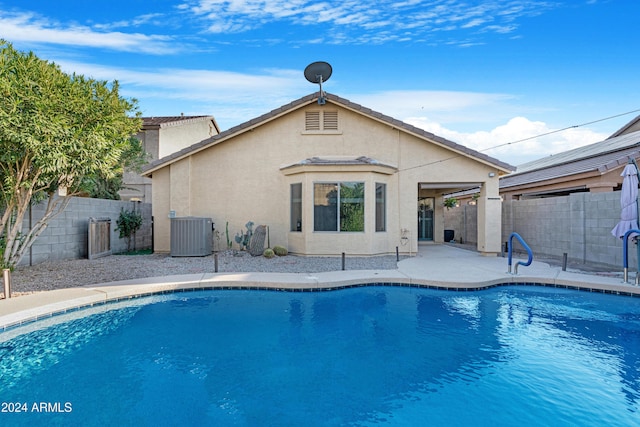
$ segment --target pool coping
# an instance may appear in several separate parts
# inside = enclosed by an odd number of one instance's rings
[[[335,271],[309,274],[305,273],[206,273],[137,279],[40,292],[0,301],[0,333],[30,323],[57,315],[118,301],[166,293],[205,290],[246,289],[297,292],[327,291],[360,286],[403,286],[458,291],[475,291],[500,286],[523,285],[552,287],[635,297],[640,297],[640,287],[622,283],[619,279],[582,274],[562,272],[556,269],[547,268],[527,275],[513,275],[505,272],[489,274],[485,271],[484,277],[493,276],[480,281],[477,274],[475,280],[455,280],[448,278],[425,279],[425,274],[412,272],[410,263],[396,270],[367,270]],[[539,263],[538,269],[545,266]]]

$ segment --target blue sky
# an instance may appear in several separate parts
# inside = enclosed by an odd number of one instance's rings
[[[561,1],[511,0],[460,1],[454,0],[167,0],[52,1],[26,0],[9,2],[0,0],[0,36],[22,51],[34,51],[39,57],[56,62],[64,71],[75,72],[103,80],[119,80],[123,96],[136,98],[144,116],[214,115],[222,131],[319,89],[304,79],[303,70],[312,61],[328,61],[334,69],[323,89],[515,165],[604,139],[640,113],[640,98],[637,18],[640,14],[640,2],[625,0],[583,0]],[[496,148],[491,147],[594,121],[599,122]],[[636,111],[613,119],[599,120],[631,111]]]

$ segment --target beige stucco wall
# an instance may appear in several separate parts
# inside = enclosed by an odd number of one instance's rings
[[[136,136],[141,142],[145,151],[149,157],[149,162],[153,161],[171,154],[217,134],[217,130],[214,125],[210,116],[181,120],[141,130]],[[148,203],[152,203],[152,181],[136,172],[125,172],[123,178],[124,188],[120,193],[121,199],[125,200],[138,199]]]
[[[160,142],[157,153],[159,159],[178,151],[200,141],[217,134],[217,131],[214,126],[211,118],[204,118],[196,118],[188,120],[175,122],[175,124],[164,125],[160,130]]]
[[[153,207],[156,227],[155,246],[156,251],[170,251],[168,214],[173,209],[177,216],[211,216],[225,243],[225,223],[229,223],[230,238],[243,229],[247,221],[270,226],[270,245],[284,245],[293,253],[312,255],[337,255],[343,252],[354,255],[369,255],[394,253],[397,245],[402,253],[415,253],[417,246],[417,208],[419,183],[484,182],[495,168],[455,153],[393,127],[327,101],[325,106],[309,104],[262,125],[219,143],[153,173]],[[356,181],[365,183],[365,231],[361,233],[313,232],[313,183],[318,182],[339,182]],[[309,110],[338,110],[339,132],[304,132],[305,113]],[[367,165],[298,166],[291,168],[285,167],[315,156],[320,157],[347,156],[352,157],[365,156],[389,166]],[[303,183],[303,232],[290,232],[290,187],[291,183]],[[375,232],[375,183],[385,183],[387,187],[386,232]],[[483,250],[500,252],[500,214],[496,224],[493,220],[485,226]],[[429,190],[436,198],[435,242],[443,241],[442,190]],[[487,197],[497,197],[497,184],[487,186]],[[496,249],[491,235],[495,232]]]
[[[153,177],[153,184],[152,188],[153,198],[152,210],[154,222],[154,250],[162,252],[169,252],[170,248],[169,242],[170,238],[170,232],[169,213],[171,202],[170,180],[171,176],[170,167],[154,172]]]

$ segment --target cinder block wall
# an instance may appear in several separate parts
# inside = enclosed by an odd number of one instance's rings
[[[88,222],[90,217],[111,219],[111,245],[112,253],[126,252],[127,248],[126,239],[119,239],[119,232],[115,230],[117,226],[116,222],[122,209],[139,211],[142,215],[144,220],[141,228],[135,235],[135,249],[152,248],[151,204],[145,203],[73,197],[65,211],[50,221],[48,226],[27,252],[19,265],[32,265],[48,261],[86,258],[88,242]],[[42,203],[32,207],[31,221],[27,215],[23,224],[23,232],[28,232],[30,224],[35,224],[44,214],[46,205]]]
[[[568,196],[537,199],[504,201],[502,208],[502,241],[506,242],[513,231],[519,233],[536,254],[560,257],[566,252],[570,260],[580,263],[596,263],[622,267],[622,241],[611,235],[611,230],[620,219],[620,191],[601,193],[575,193]],[[445,212],[445,228],[455,229],[456,241],[467,229],[465,243],[477,243],[477,235],[469,232],[477,221],[471,212],[476,210],[476,206],[464,205]],[[636,244],[629,243],[629,268],[637,266]],[[466,214],[467,225],[465,227],[463,219]]]
[[[477,243],[477,206],[465,204],[455,208],[445,209],[445,213],[444,230],[454,230],[454,238],[456,242],[471,243]]]

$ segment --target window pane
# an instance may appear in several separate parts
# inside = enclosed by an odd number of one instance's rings
[[[314,231],[337,231],[338,195],[338,185],[335,183],[316,183],[314,186]]]
[[[382,183],[376,183],[376,227],[375,232],[386,231],[386,184]]]
[[[297,183],[295,184],[291,184],[291,195],[290,193],[291,200],[290,223],[290,231],[302,231],[302,183]]]
[[[364,183],[358,182],[346,182],[340,184],[340,231],[351,232],[360,232],[364,231]]]

